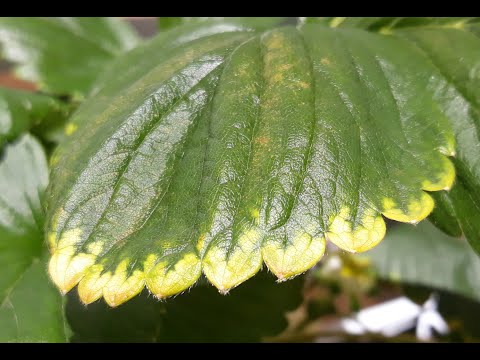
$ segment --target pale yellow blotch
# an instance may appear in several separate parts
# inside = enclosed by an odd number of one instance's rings
[[[88,253],[95,255],[99,255],[103,249],[103,243],[100,241],[95,241],[97,242],[90,243],[87,247]]]
[[[294,64],[284,64],[280,66],[278,70],[282,72],[287,71],[294,66],[292,65]]]
[[[284,38],[281,34],[277,33],[270,33],[265,42],[265,46],[269,49],[273,50],[274,49],[281,49],[283,48],[285,43]],[[268,52],[267,55],[269,54]]]
[[[49,247],[51,253],[55,252],[56,246],[56,232],[49,232],[47,236],[47,239]]]
[[[206,254],[203,260],[203,269],[204,273],[209,280],[221,293],[225,293],[230,289],[236,286],[256,274],[261,269],[262,259],[260,249],[261,234],[259,230],[255,229],[249,229],[239,237],[235,248],[227,254],[226,249],[217,245],[211,247]]]
[[[92,254],[81,253],[77,253],[76,244],[80,241],[81,229],[71,229],[73,230],[66,231],[55,246],[55,235],[49,234],[49,242],[53,242],[52,246],[53,252],[52,256],[49,262],[49,273],[53,281],[62,292],[65,293],[75,286],[83,276],[86,271],[96,260],[96,256]]]
[[[391,27],[382,27],[381,29],[380,27],[379,33],[385,35],[391,35],[393,32]]]
[[[465,25],[467,21],[466,18],[465,20],[461,20],[457,22],[453,23],[450,24],[445,27],[448,27],[456,29],[464,29]]]
[[[361,223],[356,225],[354,229],[352,227],[351,221],[347,220],[349,218],[350,212],[349,208],[343,207],[338,215],[331,220],[329,228],[326,234],[329,240],[342,249],[354,253],[367,251],[375,246],[384,238],[386,231],[386,227],[383,218],[372,209],[366,211],[361,220]]]
[[[78,126],[76,124],[72,123],[67,123],[65,127],[65,133],[67,136],[71,136],[78,128]]]
[[[62,208],[61,208],[53,215],[51,223],[51,227],[53,230],[48,233],[47,238],[48,243],[50,252],[53,254],[55,251],[57,247],[57,232],[54,230],[58,228],[59,217],[64,213],[64,212]],[[71,232],[66,232],[68,237],[69,236],[76,236],[76,240],[78,241],[81,233],[82,232],[77,229],[75,229],[73,233],[70,231]],[[73,234],[77,234],[75,235],[71,235]]]
[[[431,196],[424,192],[423,192],[419,200],[412,200],[408,205],[408,213],[406,213],[400,209],[396,207],[396,204],[394,200],[386,197],[383,201],[383,209],[382,214],[387,218],[401,222],[411,223],[415,224],[427,217],[430,214],[434,207],[434,201]]]
[[[156,260],[156,256],[149,256],[144,265],[146,276],[146,284],[150,291],[158,298],[163,298],[174,295],[183,291],[194,284],[197,281],[201,274],[201,262],[197,255],[193,253],[189,253],[184,255],[181,259],[174,264],[164,261],[161,262],[155,265]]]
[[[444,165],[443,166],[444,169],[442,173],[439,178],[439,180],[434,183],[429,180],[424,180],[422,183],[422,189],[424,190],[431,191],[450,190],[453,185],[455,178],[455,169],[453,164],[447,157],[442,157]]]
[[[135,269],[132,274],[127,277],[127,268],[130,262],[130,259],[125,259],[118,265],[114,273],[109,280],[103,287],[103,295],[106,302],[113,307],[117,306],[127,301],[136,295],[140,293],[144,286],[145,282],[144,272]]]
[[[76,228],[64,232],[58,242],[57,241],[56,249],[61,249],[69,247],[76,245],[81,241],[81,237],[82,231],[81,229]]]
[[[268,241],[262,246],[262,255],[265,262],[268,267],[277,277],[280,282],[306,271],[315,265],[323,256],[325,249],[325,239],[322,237],[313,237],[306,233],[300,233],[293,239],[292,243],[285,247],[280,243],[274,240]]]
[[[90,267],[78,285],[78,293],[81,301],[85,304],[89,304],[99,299],[103,294],[103,289],[108,282],[111,278],[111,273],[107,272],[102,274],[103,266],[99,264],[97,264]]]
[[[346,17],[335,17],[330,21],[329,26],[335,28],[333,27],[338,27],[339,25],[345,21]]]
[[[301,88],[306,89],[310,88],[310,84],[302,81],[299,81],[298,84]]]
[[[278,83],[283,81],[283,74],[279,72],[279,73],[274,74],[271,78],[272,82],[274,83]]]
[[[52,256],[49,262],[49,273],[53,281],[61,291],[63,293],[65,293],[72,289],[82,278],[89,267],[95,263],[96,257],[95,255],[82,253],[78,254],[75,254],[75,247],[71,246],[66,248],[58,249]]]
[[[258,209],[251,209],[250,212],[250,214],[254,220],[255,225],[258,225],[260,221],[260,213]]]

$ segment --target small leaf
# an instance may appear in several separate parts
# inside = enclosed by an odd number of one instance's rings
[[[38,83],[41,89],[57,94],[66,94],[81,95],[87,93],[93,81],[103,69],[106,63],[119,54],[135,46],[138,40],[135,34],[124,21],[114,18],[16,18],[2,17],[0,21],[0,44],[2,48],[4,58],[19,65],[16,72],[20,78]]]
[[[4,88],[0,88],[0,150],[6,142],[13,140],[23,133],[46,120],[51,121],[64,118],[67,112],[64,104],[52,97],[46,95],[33,93],[25,91]]]
[[[43,214],[40,201],[48,181],[48,171],[44,153],[39,143],[31,135],[24,135],[16,143],[5,146],[0,164],[0,267],[2,271],[0,278],[0,342],[20,341],[25,342],[63,342],[67,340],[67,330],[63,316],[63,300],[49,280],[45,270],[46,261],[48,257],[47,252],[43,245]]]
[[[282,27],[260,34],[229,23],[182,26],[167,32],[119,59],[95,86],[94,94],[71,118],[72,127],[77,129],[67,141],[61,144],[54,156],[48,206],[48,234],[53,255],[50,264],[50,275],[59,288],[66,292],[79,283],[80,298],[87,304],[103,296],[110,305],[115,306],[138,294],[146,286],[159,299],[182,292],[196,282],[202,273],[223,293],[253,276],[264,263],[282,281],[312,268],[323,255],[326,238],[348,252],[363,252],[380,243],[386,231],[383,217],[415,224],[429,215],[435,204],[428,192],[450,189],[455,179],[454,166],[447,156],[455,153],[455,136],[438,92],[450,91],[452,101],[462,101],[461,95],[422,51],[404,38],[374,34],[359,30],[342,30],[307,24],[300,28]]]
[[[393,228],[387,235],[384,241],[376,248],[364,255],[371,261],[380,276],[391,280],[425,285],[460,294],[480,301],[480,289],[478,285],[478,279],[480,275],[480,260],[470,248],[465,240],[447,236],[438,230],[428,222],[422,222],[415,227],[400,225]]]
[[[286,328],[287,324],[285,313],[298,307],[303,299],[302,292],[304,277],[297,277],[292,281],[278,284],[274,282],[271,275],[265,271],[260,273],[244,286],[233,290],[229,296],[222,296],[208,284],[200,284],[180,298],[159,302],[145,293],[126,304],[111,310],[103,301],[85,306],[74,296],[70,296],[67,306],[67,315],[74,333],[72,342],[249,342],[258,342],[266,337],[276,335]]]

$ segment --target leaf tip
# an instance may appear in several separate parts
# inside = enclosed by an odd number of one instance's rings
[[[226,292],[240,284],[253,276],[260,270],[262,263],[262,258],[259,248],[259,244],[262,236],[259,230],[255,229],[249,229],[239,236],[238,240],[235,246],[230,250],[220,244],[216,244],[210,247],[204,257],[203,262],[203,271],[208,280],[221,292]]]
[[[359,224],[352,226],[352,221],[350,220],[350,209],[345,207],[331,220],[327,235],[328,239],[342,249],[351,253],[364,252],[374,247],[384,238],[386,231],[386,226],[382,217],[372,209],[366,210]]]
[[[130,263],[129,259],[125,259],[120,262],[111,278],[103,286],[103,296],[107,304],[113,307],[119,306],[141,292],[145,284],[145,280],[144,273],[139,270],[134,270],[129,275],[127,269]]]
[[[52,280],[62,293],[66,293],[72,289],[80,280],[86,271],[95,261],[96,256],[89,254],[82,253],[76,254],[75,251],[75,247],[71,246],[63,248],[57,249],[52,256],[49,262],[48,270]]]
[[[452,162],[446,157],[442,156],[443,168],[434,181],[428,180],[424,180],[422,183],[422,190],[432,191],[449,190],[453,186],[455,179],[455,168]]]
[[[273,239],[267,240],[262,248],[262,255],[265,262],[270,271],[275,274],[277,278],[280,282],[286,280],[306,271],[315,265],[323,256],[325,249],[325,238],[314,236],[304,232],[297,235],[290,244],[285,245]]]
[[[407,223],[418,222],[426,218],[432,211],[434,207],[434,201],[432,197],[425,192],[422,192],[418,199],[411,199],[404,209],[399,208],[394,200],[390,198],[384,198],[383,203],[383,209],[382,214],[389,219]]]
[[[201,262],[197,255],[193,253],[188,253],[178,260],[173,258],[167,259],[163,259],[159,263],[157,256],[153,254],[149,255],[144,263],[145,275],[145,281],[148,288],[155,297],[159,299],[163,299],[181,292],[193,285],[197,281],[201,274]]]
[[[103,265],[96,264],[91,267],[87,272],[78,285],[78,292],[80,300],[83,304],[87,305],[101,298],[103,294],[103,290],[104,286],[108,283],[111,278],[111,273],[107,272],[102,274],[103,269]]]

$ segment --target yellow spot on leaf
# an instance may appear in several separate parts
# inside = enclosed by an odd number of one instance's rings
[[[75,247],[71,246],[57,250],[52,256],[49,262],[49,273],[53,281],[62,292],[65,293],[72,289],[81,279],[88,268],[95,262],[96,256],[94,255],[82,253],[78,254],[75,254]]]
[[[373,210],[366,211],[361,221],[361,223],[352,228],[352,224],[349,220],[350,212],[349,208],[345,207],[341,209],[340,213],[331,220],[327,235],[328,239],[342,249],[353,253],[367,251],[375,246],[384,238],[386,230],[385,223],[381,216]]]
[[[273,83],[277,83],[282,82],[284,78],[283,79],[283,74],[281,73],[275,73],[271,78],[271,79]]]
[[[258,226],[260,219],[260,213],[258,209],[250,209],[250,214],[254,220],[256,226],[257,224]]]
[[[274,240],[267,241],[262,248],[262,252],[263,258],[269,269],[278,277],[279,281],[285,280],[306,271],[316,264],[320,260],[324,253],[325,249],[325,239],[322,237],[314,237],[304,232],[296,236],[291,243],[285,247],[282,243]]]
[[[291,64],[281,64],[283,65],[279,66],[278,71],[283,72],[287,71],[294,66]]]
[[[79,283],[78,288],[78,293],[81,301],[85,304],[89,304],[97,300],[102,297],[103,293],[103,289],[110,280],[112,275],[108,272],[102,274],[103,269],[102,265],[97,264],[90,267],[83,278]]]
[[[220,292],[224,293],[251,277],[261,269],[262,260],[260,250],[261,233],[255,229],[250,229],[240,236],[235,248],[228,254],[226,249],[217,245],[211,247],[206,254],[203,260],[203,271],[210,282],[218,288]]]
[[[181,259],[175,263],[163,261],[155,265],[156,260],[155,256],[150,256],[146,261],[144,265],[146,276],[146,283],[150,291],[158,298],[164,298],[178,293],[186,289],[195,283],[201,274],[201,262],[197,255],[192,253],[188,253]]]
[[[139,270],[134,270],[132,274],[128,274],[127,269],[130,263],[130,259],[125,259],[118,265],[114,273],[109,280],[103,287],[103,294],[106,302],[113,307],[117,306],[125,302],[141,292],[141,291],[144,286],[145,281],[143,272]]]
[[[103,248],[103,243],[100,241],[95,241],[97,242],[90,243],[87,247],[89,253],[92,254],[96,255],[98,256],[101,252]]]
[[[273,33],[268,33],[265,40],[265,45],[269,50],[281,49],[284,47],[285,41],[283,35],[277,32],[271,32]]]
[[[67,136],[71,136],[78,128],[78,126],[76,124],[72,123],[67,123],[65,127],[65,133]]]
[[[444,162],[444,172],[440,175],[438,180],[435,182],[431,182],[430,180],[426,180],[422,182],[422,190],[432,191],[449,190],[453,185],[455,178],[455,170],[454,166],[450,160],[446,157],[442,157],[442,161]]]
[[[333,28],[337,27],[342,23],[345,21],[346,17],[335,17],[330,21],[329,26]]]
[[[48,236],[53,254],[49,262],[49,273],[53,281],[62,292],[65,293],[75,286],[82,277],[87,269],[95,262],[96,256],[92,254],[81,253],[77,253],[76,244],[80,241],[81,229],[72,229],[64,233],[56,245],[55,242],[55,235],[51,233]]]
[[[270,139],[269,138],[264,136],[260,136],[260,137],[255,138],[254,142],[257,144],[263,145],[267,145],[270,141]]]
[[[55,250],[56,246],[56,232],[52,231],[53,232],[49,232],[47,236],[47,240],[48,242],[49,248],[52,254]]]
[[[385,198],[383,201],[383,209],[382,214],[386,217],[397,221],[411,223],[417,223],[422,220],[430,214],[434,206],[434,202],[430,195],[424,192],[423,191],[419,200],[413,200],[407,205],[408,210],[407,214],[402,210],[396,207],[397,205],[393,199]]]
[[[306,82],[300,81],[299,80],[298,84],[301,88],[306,89],[310,88],[310,84]]]

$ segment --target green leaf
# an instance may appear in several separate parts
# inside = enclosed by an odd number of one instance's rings
[[[103,302],[97,302],[86,307],[75,296],[70,296],[67,306],[67,315],[74,333],[72,342],[249,342],[258,342],[266,337],[276,335],[286,328],[287,324],[285,313],[298,307],[302,300],[302,288],[305,277],[297,277],[292,281],[278,284],[274,282],[271,275],[263,270],[243,287],[233,290],[230,296],[222,296],[212,287],[205,283],[197,286],[180,298],[159,302],[145,293],[119,308],[111,309]]]
[[[397,35],[410,41],[422,51],[448,82],[450,86],[439,86],[436,91],[435,98],[453,127],[457,145],[457,153],[454,162],[457,173],[457,181],[451,192],[434,194],[437,206],[431,218],[432,222],[448,234],[458,236],[463,232],[474,250],[480,255],[480,164],[478,160],[480,156],[480,39],[480,18],[447,18],[346,18],[320,19],[321,22],[342,27],[358,27]]]
[[[57,119],[63,119],[66,115],[66,106],[54,98],[46,95],[33,93],[25,91],[4,88],[0,88],[0,150],[6,142],[13,140],[23,133],[46,120],[50,121],[57,121]]]
[[[369,258],[380,276],[391,280],[425,285],[457,293],[471,298],[480,301],[480,289],[478,285],[478,279],[480,275],[480,260],[470,248],[466,240],[450,237],[444,234],[428,222],[422,222],[415,227],[400,225],[393,228],[387,235],[385,239],[378,247],[364,255]]]
[[[306,25],[300,28],[283,27],[260,34],[227,23],[179,27],[163,34],[118,60],[96,85],[94,93],[71,118],[71,127],[77,129],[53,156],[52,180],[48,200],[48,236],[53,255],[49,264],[50,275],[59,288],[66,292],[78,283],[81,300],[88,304],[103,296],[113,307],[139,293],[145,285],[158,299],[173,295],[193,285],[202,273],[223,293],[254,275],[264,263],[282,281],[312,268],[323,255],[326,237],[346,251],[359,252],[373,248],[386,234],[383,217],[414,224],[428,216],[435,204],[428,192],[451,188],[455,172],[448,156],[455,152],[454,134],[439,96],[448,90],[452,102],[464,99],[423,52],[404,38],[374,34],[359,30],[330,29],[320,25]]]
[[[253,29],[260,30],[266,30],[279,25],[289,19],[285,17],[159,17],[158,22],[160,30],[165,30],[182,25],[189,24],[197,24],[203,22],[216,22],[220,23],[225,22],[234,23],[240,25],[246,26]]]
[[[136,35],[124,21],[114,18],[16,18],[2,17],[0,21],[0,46],[3,51],[4,58],[19,65],[16,72],[20,78],[38,83],[41,89],[57,94],[66,94],[81,95],[87,93],[92,83],[108,62],[113,58],[136,45],[138,41]]]
[[[63,314],[63,300],[49,280],[45,270],[48,254],[43,245],[43,214],[40,201],[48,181],[48,173],[45,155],[39,143],[31,135],[25,135],[15,143],[5,147],[0,164],[0,267],[2,271],[0,278],[0,342],[20,341],[35,342],[62,342],[67,340],[67,331]]]

